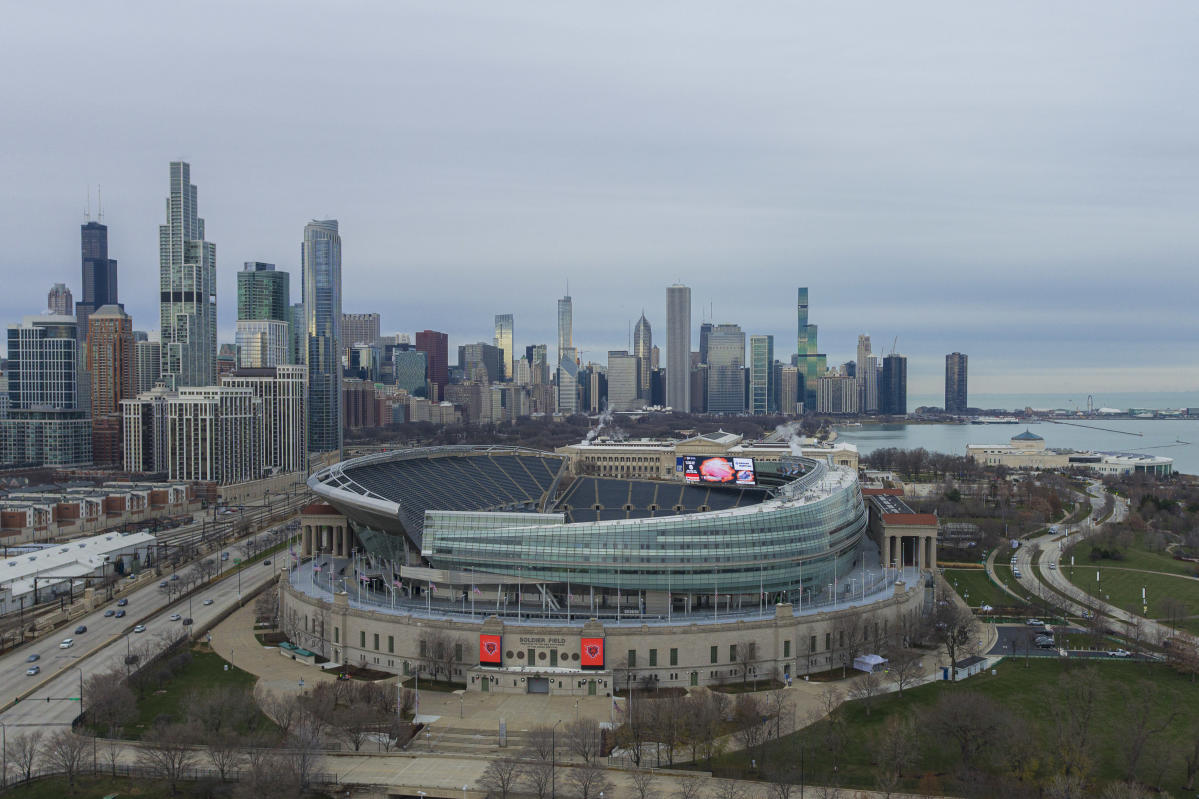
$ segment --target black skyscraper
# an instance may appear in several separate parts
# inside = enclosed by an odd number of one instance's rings
[[[86,335],[88,317],[99,307],[109,304],[118,305],[117,261],[108,258],[108,239],[107,226],[96,221],[90,221],[81,226],[82,283],[82,299],[75,304],[81,339]]]
[[[945,388],[945,409],[947,413],[962,414],[966,413],[968,400],[967,382],[968,368],[968,355],[956,352],[946,355]]]
[[[881,379],[879,385],[879,413],[893,415],[906,415],[907,411],[906,381],[907,369],[906,356],[891,354],[883,358]]]

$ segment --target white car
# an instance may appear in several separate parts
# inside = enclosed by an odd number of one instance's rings
[[[141,633],[145,632],[146,628],[144,625],[139,624],[134,627],[133,632],[136,633]]]
[[[205,606],[213,605],[214,601],[214,600],[210,598],[209,599],[205,599],[202,604]]]
[[[60,649],[68,649],[74,646],[74,640],[71,638],[66,638],[59,645]]]
[[[1041,620],[1033,618],[1035,619],[1029,619],[1025,622],[1028,626],[1037,627],[1043,627],[1045,623]]]
[[[180,614],[177,613],[173,614],[169,617],[170,622],[171,621],[178,621],[182,618]]]
[[[1110,653],[1112,657],[1122,658],[1126,658],[1131,657],[1132,653],[1130,651],[1123,649],[1117,649]]]

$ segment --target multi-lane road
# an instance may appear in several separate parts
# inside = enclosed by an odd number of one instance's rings
[[[241,599],[277,576],[290,560],[286,551],[269,557],[270,565],[259,562],[247,566],[240,575],[228,574],[196,589],[189,595],[171,600],[158,581],[119,596],[129,599],[127,606],[118,609],[116,597],[88,615],[73,620],[58,633],[44,636],[0,657],[0,722],[5,727],[44,727],[69,724],[80,713],[80,685],[92,675],[125,669],[125,657],[132,652],[145,656],[152,647],[155,652],[190,631],[182,623],[182,618],[193,618],[193,629],[200,629],[237,604]],[[126,610],[125,618],[105,617],[105,610]],[[30,665],[38,665],[42,673],[33,676],[26,673]],[[59,646],[65,637],[73,639],[73,646],[64,649]],[[74,634],[77,625],[86,625],[86,633]],[[26,662],[33,653],[40,657],[35,664]],[[144,633],[133,632],[138,624],[145,625]],[[266,539],[271,532],[265,531],[253,537]],[[181,620],[170,621],[171,614],[180,614]],[[245,541],[226,547],[230,552]],[[233,563],[232,554],[226,565]]]

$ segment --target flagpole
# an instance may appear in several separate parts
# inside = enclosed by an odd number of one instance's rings
[[[571,620],[571,585],[568,579],[567,586],[567,602],[568,620],[568,624]]]

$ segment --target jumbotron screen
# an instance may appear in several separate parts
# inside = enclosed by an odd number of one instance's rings
[[[716,483],[742,485],[756,485],[756,474],[753,458],[729,458],[721,456],[702,456],[682,455],[684,477],[687,483]]]

